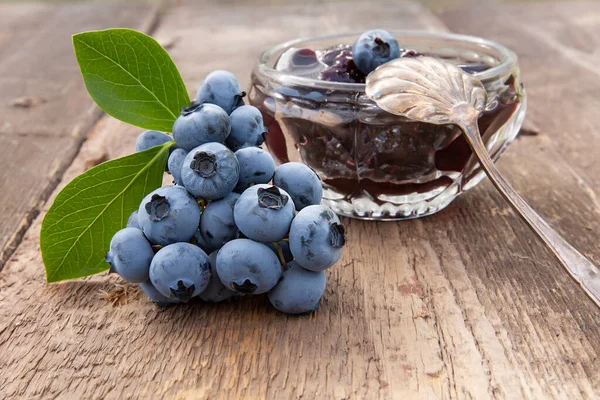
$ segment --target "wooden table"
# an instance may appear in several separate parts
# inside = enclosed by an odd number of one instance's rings
[[[479,35],[501,42],[518,52],[529,97],[529,108],[525,129],[498,165],[521,194],[560,232],[595,263],[600,264],[600,129],[600,3],[580,2],[509,4],[451,10],[434,14],[413,3],[324,3],[287,5],[282,2],[252,6],[241,3],[177,1],[163,8],[141,3],[30,4],[21,2],[0,4],[0,247],[0,378],[0,398],[271,398],[275,399],[448,398],[597,398],[600,394],[600,313],[486,180],[434,217],[398,223],[380,223],[345,220],[350,240],[340,263],[328,273],[328,287],[319,311],[308,317],[285,316],[274,311],[263,296],[219,305],[194,304],[158,310],[135,287],[107,274],[46,286],[39,248],[40,222],[57,191],[80,172],[104,160],[130,153],[139,130],[102,115],[86,93],[72,52],[69,33],[123,25],[150,32],[168,47],[192,93],[204,75],[216,68],[229,68],[247,85],[252,61],[268,46],[293,37],[372,28],[446,30]]]

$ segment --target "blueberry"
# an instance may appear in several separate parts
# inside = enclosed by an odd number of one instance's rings
[[[332,266],[340,258],[342,248],[345,243],[344,228],[336,214],[332,210],[325,206],[321,205],[311,205],[301,210],[294,219],[291,225],[289,236],[290,249],[296,261],[304,268],[313,271],[322,271]]]
[[[210,142],[223,142],[228,136],[230,132],[230,120],[229,116],[222,108],[217,105],[207,103],[202,104],[193,101],[190,107],[184,108],[175,122],[173,126],[173,136],[178,146],[188,151],[202,144]]]
[[[266,245],[247,239],[236,239],[227,243],[218,251],[217,258],[217,273],[223,285],[232,290],[242,294],[259,294],[264,293],[270,290],[276,285],[280,278],[282,273],[282,267],[276,255]]]
[[[195,196],[209,200],[219,199],[224,197],[234,189],[238,181],[239,175],[239,164],[233,152],[223,145],[218,143],[206,143],[190,151],[186,157],[182,168],[181,177],[184,185],[189,192]]]
[[[234,297],[238,297],[240,295],[224,286],[219,277],[217,272],[216,265],[217,251],[213,251],[209,256],[209,261],[211,273],[211,277],[207,288],[198,296],[203,300],[207,302],[220,302]]]
[[[222,70],[218,70],[212,72],[205,78],[197,92],[196,99],[199,103],[209,103],[218,105],[229,114],[242,104],[243,106],[243,98],[246,94],[241,89],[236,77],[230,72]]]
[[[126,227],[131,228],[136,228],[140,229],[140,227],[138,221],[138,210],[135,210],[135,211],[131,213],[129,217],[127,222]]]
[[[185,188],[178,186],[164,186],[152,192],[143,199],[138,211],[138,221],[139,225],[146,236],[152,243],[164,246],[177,242],[187,241],[193,236],[197,229],[200,219],[200,209],[196,200],[187,192]]]
[[[240,170],[238,183],[236,189],[242,191],[254,184],[265,184],[271,181],[272,178],[275,171],[275,163],[273,158],[268,152],[256,147],[241,148],[234,153],[239,163]]]
[[[168,169],[173,177],[174,183],[178,185],[183,185],[181,178],[181,171],[187,152],[181,148],[176,148],[170,155],[168,161]]]
[[[231,193],[222,199],[211,201],[203,211],[200,222],[200,233],[202,237],[203,245],[212,250],[216,250],[220,248],[226,243],[231,240],[238,238],[239,234],[239,230],[235,224],[233,212],[235,204],[240,195],[236,193]]]
[[[177,304],[182,302],[177,299],[173,299],[163,296],[154,286],[150,280],[140,283],[140,287],[147,297],[151,298],[151,301],[161,307],[165,307],[171,304]]]
[[[294,259],[289,247],[289,242],[287,241],[280,241],[276,243],[274,242],[265,243],[279,258],[279,250],[275,244],[277,244],[281,249],[282,254],[283,256],[283,260],[287,263],[291,262]]]
[[[310,205],[315,205],[320,204],[322,197],[322,187],[321,182],[318,176],[311,168],[304,164],[296,162],[289,162],[279,166],[276,170],[273,179],[274,184],[289,193],[298,211]]]
[[[124,228],[116,233],[111,240],[110,245],[110,250],[106,254],[105,259],[110,265],[110,272],[116,272],[125,280],[132,283],[140,283],[148,280],[149,268],[154,255],[151,245],[145,237],[141,230],[136,228]]]
[[[173,140],[171,136],[161,132],[151,130],[143,132],[139,135],[136,141],[135,147],[135,151],[138,152],[146,150],[152,147],[164,144]]]
[[[400,57],[400,50],[397,41],[390,33],[383,30],[372,30],[362,34],[355,42],[352,49],[352,56],[355,64],[359,70],[365,74],[369,74],[379,66],[389,61]]]
[[[294,314],[301,314],[316,310],[326,287],[326,277],[324,271],[309,271],[303,268],[297,263],[293,261],[288,264],[288,270],[284,271],[280,282],[269,292],[268,297],[272,305],[278,310],[285,313]]]
[[[288,233],[295,211],[294,204],[288,193],[274,186],[259,184],[251,187],[244,191],[236,203],[234,209],[234,220],[240,231],[247,237],[253,240],[264,242],[277,242],[284,238]]]
[[[234,151],[246,147],[251,147],[260,146],[265,141],[265,137],[266,127],[265,129],[262,115],[256,107],[247,105],[238,108],[230,115],[231,127],[231,131],[226,141],[227,146]]]
[[[150,280],[159,293],[170,299],[175,299],[185,302],[191,298],[197,296],[205,290],[209,282],[211,273],[208,258],[205,252],[195,245],[188,243],[175,243],[164,247],[158,251],[154,257],[150,266]]]

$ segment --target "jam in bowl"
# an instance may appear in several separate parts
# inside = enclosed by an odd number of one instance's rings
[[[350,46],[359,35],[349,34],[297,40],[281,44],[263,53],[253,70],[249,102],[261,111],[268,131],[266,144],[278,162],[302,161],[316,171],[323,181],[323,201],[339,214],[357,218],[383,220],[408,219],[432,214],[446,207],[456,196],[477,184],[485,176],[456,125],[438,125],[413,121],[383,111],[365,95],[364,76],[353,66],[349,52]],[[488,98],[485,110],[477,122],[483,139],[492,158],[496,160],[518,133],[525,115],[526,101],[515,54],[499,44],[471,36],[422,32],[398,31],[392,33],[402,48],[402,56],[413,57],[424,55],[436,57],[457,65],[484,83]]]

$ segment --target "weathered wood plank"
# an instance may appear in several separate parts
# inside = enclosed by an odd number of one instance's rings
[[[14,250],[14,246],[18,243],[18,238],[12,235],[18,235],[31,224],[32,219],[36,217],[34,209],[43,203],[40,199],[40,188],[57,183],[55,176],[62,160],[56,158],[67,148],[71,145],[72,138],[68,137],[23,136],[19,135],[9,136],[0,135],[0,147],[5,162],[0,161],[0,165],[9,170],[1,174],[3,178],[11,174],[10,180],[4,180],[0,185],[0,215],[2,215],[0,226],[0,244],[9,243],[6,247],[0,249],[0,261]],[[44,162],[50,155],[54,155],[48,162]]]
[[[33,4],[9,3],[0,5],[0,30],[3,34],[0,49],[0,134],[9,136],[17,134],[28,135],[37,134],[47,136],[80,136],[90,130],[86,117],[93,103],[86,93],[74,55],[70,37],[76,32],[114,27],[132,27],[140,29],[148,29],[153,20],[155,7],[142,4],[131,5],[115,3],[55,4]],[[23,97],[43,99],[43,103],[31,108],[14,106],[13,101]]]
[[[519,57],[529,105],[526,125],[537,132],[536,136],[522,137],[499,164],[530,201],[558,230],[597,264],[600,260],[598,245],[600,206],[598,199],[600,192],[599,167],[594,163],[600,151],[600,142],[593,117],[600,104],[595,94],[600,88],[600,81],[597,68],[598,56],[594,51],[600,44],[600,8],[598,3],[584,2],[552,2],[523,5],[471,7],[440,14],[440,18],[454,31],[485,36],[498,41],[515,50]],[[502,262],[507,258],[500,247],[488,255],[502,270],[492,272],[506,274],[506,279],[520,279],[523,283],[520,288],[504,298],[514,304],[516,298],[527,299],[527,320],[518,320],[507,333],[520,359],[527,359],[530,364],[529,372],[542,386],[544,395],[562,398],[580,397],[595,398],[600,391],[599,361],[597,355],[600,350],[599,321],[598,311],[577,293],[577,286],[568,281],[556,262],[545,257],[535,242],[525,245],[511,242],[511,247],[523,261],[517,270]],[[469,252],[481,261],[474,276],[489,282],[492,270],[483,267],[490,264],[478,250],[482,244],[479,238],[477,250]],[[510,227],[520,237],[523,230],[517,225],[502,226],[499,220],[499,230],[509,232]],[[465,227],[475,226],[477,222],[465,212]],[[462,238],[477,238],[473,233],[457,230]],[[498,199],[499,213],[507,212],[506,206]],[[531,341],[532,332],[539,340]],[[561,382],[559,387],[549,382]]]
[[[140,4],[134,5],[90,3],[82,4],[39,4],[19,3],[0,4],[0,145],[0,216],[0,269],[21,238],[23,233],[53,190],[58,180],[77,152],[86,134],[101,114],[85,90],[73,52],[70,35],[85,30],[102,29],[114,26],[134,27],[147,30],[152,23],[156,10],[154,6]]]
[[[39,329],[47,350],[28,352],[33,343],[20,342],[21,360],[1,351],[0,366],[14,365],[16,373],[0,383],[0,391],[12,396],[79,395],[109,396],[162,394],[171,397],[200,396],[204,393],[223,398],[238,395],[278,398],[304,394],[308,396],[363,397],[385,392],[387,386],[394,384],[397,391],[407,391],[393,379],[396,371],[407,371],[404,357],[393,356],[384,364],[382,354],[389,351],[386,343],[373,343],[372,309],[363,303],[353,275],[372,266],[352,263],[352,254],[330,277],[330,290],[320,312],[311,318],[288,318],[274,312],[263,298],[241,303],[208,307],[196,305],[158,312],[134,290],[128,297],[130,304],[114,308],[97,297],[99,289],[114,290],[115,279],[104,276],[48,287],[43,284],[43,273],[37,247],[39,218],[2,275],[1,302],[8,307],[2,307],[0,347],[12,346],[29,336],[28,329]],[[271,44],[300,35],[316,34],[325,25],[329,31],[336,31],[334,6],[330,6],[227,9],[198,10],[186,7],[172,9],[162,22],[157,37],[164,42],[179,36],[171,53],[191,87],[197,86],[203,74],[215,68],[232,68],[247,86],[250,66],[259,53]],[[138,130],[104,118],[97,131],[88,141],[65,177],[66,182],[84,169],[87,160],[118,156],[131,151]],[[349,21],[358,29],[366,29],[373,19],[391,28],[396,21],[413,28],[440,29],[440,25],[419,7],[408,5],[393,14],[365,4],[358,6]],[[424,328],[430,337],[424,344],[423,351],[411,352],[411,362],[426,358],[430,361],[422,368],[434,370],[440,363],[433,325]],[[215,58],[215,43],[206,42],[211,38],[221,38],[226,34],[237,39],[223,47],[228,53]],[[448,389],[442,384],[426,385],[427,376],[422,376],[424,393],[441,393]],[[14,291],[22,280],[28,282],[19,295],[32,300],[27,305],[16,300]],[[417,340],[418,334],[412,327],[412,318],[407,318],[406,341]],[[180,318],[183,324],[169,340],[164,329],[171,330],[173,318]],[[250,25],[258,27],[256,39],[239,34]],[[26,322],[35,314],[39,315],[35,321],[49,320],[36,328]],[[190,375],[191,371],[209,363],[210,372]],[[163,362],[150,343],[157,346],[171,362]],[[383,236],[396,231],[395,225],[383,225]],[[377,371],[386,367],[387,383],[381,381]],[[293,28],[281,35],[275,34],[293,22]],[[79,348],[70,355],[64,353],[71,344]],[[126,362],[134,359],[143,360],[144,367]],[[26,271],[17,265],[24,261],[31,266]],[[61,359],[61,367],[50,366],[57,357]],[[88,365],[89,358],[96,358],[99,364]],[[54,298],[49,303],[41,299],[47,296]],[[33,362],[39,366],[25,372]],[[224,25],[221,17],[226,15],[229,22]],[[404,305],[410,305],[410,298],[404,298]],[[418,390],[414,383],[408,392]],[[399,342],[397,353],[404,353]],[[34,258],[25,261],[27,252]],[[121,334],[130,338],[124,343]],[[80,367],[86,372],[74,373]],[[368,279],[377,282],[374,274]],[[89,326],[90,318],[97,321]]]
[[[598,387],[597,361],[592,355],[600,349],[597,331],[599,324],[596,310],[521,222],[515,217],[490,185],[486,185],[459,201],[458,208],[447,210],[453,229],[443,227],[445,220],[441,216],[399,225],[406,228],[399,238],[405,240],[397,250],[374,246],[372,237],[376,235],[363,224],[350,225],[351,231],[363,235],[351,260],[360,260],[365,264],[352,276],[360,281],[372,281],[377,285],[381,276],[402,274],[409,283],[412,279],[432,291],[447,290],[446,296],[428,294],[423,302],[434,308],[434,341],[461,344],[450,350],[441,350],[439,355],[424,350],[423,343],[418,342],[416,356],[429,361],[429,368],[439,362],[444,384],[436,389],[419,383],[418,377],[432,371],[423,368],[405,379],[389,379],[390,394],[430,393],[436,396],[443,395],[445,385],[451,397],[467,393],[479,399],[487,392],[490,396],[507,397],[519,392],[523,397],[579,397],[582,393],[592,398]],[[600,231],[597,221],[597,210],[587,190],[582,190],[577,178],[563,173],[572,169],[555,151],[545,150],[549,143],[541,138],[523,137],[505,157],[501,164],[515,184],[540,211],[592,259],[600,260],[595,239]],[[229,28],[216,30],[209,22],[191,13],[171,21],[190,21],[183,26],[199,26],[219,32],[217,43],[230,48],[227,52],[248,51],[263,37],[266,43],[273,29],[258,16],[263,11],[251,9],[245,15],[257,23],[256,35],[239,41],[239,50],[227,39],[237,33]],[[198,56],[190,55],[186,46],[176,46],[171,53],[188,80],[198,82],[207,71],[224,65],[212,62],[196,76]],[[395,348],[394,343],[402,343],[398,320],[388,316],[387,322],[396,335],[389,335],[375,347],[385,353]],[[407,259],[413,261],[414,275],[399,263],[384,266],[386,260],[400,260],[403,252],[408,252]],[[403,366],[396,362],[382,363],[382,370],[395,371],[420,364],[415,358]],[[546,364],[568,359],[569,355],[582,358],[583,367],[571,367],[563,361],[546,371]],[[285,16],[299,13],[282,13],[285,26],[301,25],[307,35],[314,34],[307,25]],[[376,309],[391,302],[383,302],[376,287],[369,292],[373,298],[369,302]],[[358,17],[345,16],[350,27],[358,27],[365,11],[356,9]],[[555,320],[563,331],[545,331],[546,320]],[[376,227],[382,237],[396,237],[391,227]],[[420,224],[425,224],[418,241],[406,241]],[[421,247],[435,249],[425,253],[430,257],[409,254]],[[531,13],[521,7],[521,14],[525,16],[537,15],[538,5],[533,5]],[[177,26],[169,28],[168,21],[158,35],[176,30]],[[479,299],[499,290],[499,297],[493,296],[485,303]],[[482,374],[478,379],[472,365],[482,365]],[[385,321],[390,312],[384,307],[378,319]],[[412,28],[403,21],[397,21],[392,27]],[[551,187],[559,187],[565,192],[546,194]],[[339,26],[323,25],[325,30],[340,31]],[[573,129],[577,129],[577,118],[568,120]],[[490,237],[501,238],[501,243],[489,243]],[[582,347],[581,335],[591,335]],[[380,271],[371,277],[370,268],[374,267]],[[320,19],[321,11],[316,9],[313,18]],[[479,34],[486,35],[488,30],[482,25]],[[244,23],[233,18],[234,28]],[[405,339],[404,343],[415,344],[415,338]],[[371,254],[384,251],[381,259]],[[548,169],[547,160],[553,160],[554,165]],[[400,299],[400,310],[408,309]],[[458,317],[454,320],[446,316],[450,313]],[[388,12],[389,8],[381,7],[380,12]],[[373,21],[386,22],[381,16]],[[544,76],[537,68],[537,77]],[[193,64],[188,70],[186,60]]]
[[[486,181],[437,216],[399,223],[377,223],[346,220],[350,242],[340,263],[328,272],[328,288],[319,311],[308,317],[290,317],[274,312],[263,296],[220,305],[192,304],[158,311],[132,285],[119,297],[120,280],[104,274],[73,282],[45,286],[39,244],[40,215],[0,276],[0,371],[0,393],[5,398],[75,397],[256,398],[596,398],[600,392],[600,314]],[[230,8],[226,6],[202,8],[184,5],[169,9],[156,34],[161,41],[174,42],[172,54],[192,92],[205,73],[216,68],[230,68],[247,84],[250,66],[259,52],[270,44],[300,35],[371,28],[375,26],[440,29],[444,27],[416,5],[398,5],[380,8],[364,3],[353,3],[348,16],[336,18],[338,4],[325,5]],[[499,166],[524,196],[592,259],[600,260],[596,239],[600,231],[597,209],[577,180],[564,172],[572,168],[546,135],[521,137],[503,157]],[[61,186],[83,171],[91,161],[130,153],[139,130],[105,117],[101,120],[66,173]],[[122,301],[115,305],[99,296],[103,289]]]
[[[563,158],[567,160],[572,168],[565,173],[574,173],[581,181],[582,186],[600,209],[600,166],[595,162],[597,154],[589,149],[600,149],[600,137],[597,121],[600,98],[597,94],[600,90],[600,55],[597,50],[600,46],[600,3],[588,1],[563,1],[526,4],[515,4],[508,6],[470,7],[440,14],[451,30],[461,33],[476,34],[484,32],[486,37],[499,42],[516,51],[522,68],[523,80],[529,95],[528,125],[550,139]]]

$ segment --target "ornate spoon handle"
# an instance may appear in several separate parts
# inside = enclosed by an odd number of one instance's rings
[[[430,57],[400,58],[382,65],[366,77],[366,94],[383,110],[415,120],[436,124],[455,124],[461,127],[463,134],[484,170],[494,185],[512,207],[554,254],[569,274],[583,289],[599,308],[600,306],[600,270],[572,246],[546,223],[504,179],[493,163],[481,138],[477,123],[478,119],[485,107],[487,94],[483,85],[480,81],[454,65]]]
[[[477,125],[472,122],[460,123],[460,125],[464,132],[464,136],[488,177],[504,198],[553,253],[569,274],[583,289],[599,308],[600,306],[600,270],[553,229],[549,226],[547,222],[529,206],[525,200],[520,196],[504,178],[498,170],[489,155],[481,138]]]

